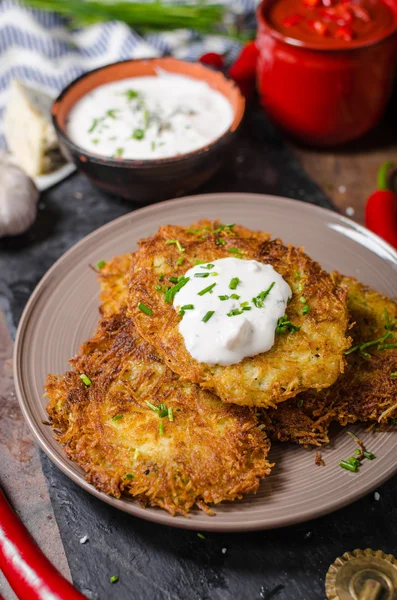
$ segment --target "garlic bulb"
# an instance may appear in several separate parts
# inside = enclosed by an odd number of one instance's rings
[[[15,163],[10,156],[5,153],[0,151],[0,237],[17,235],[22,233],[30,227],[36,218],[39,193],[34,183]]]

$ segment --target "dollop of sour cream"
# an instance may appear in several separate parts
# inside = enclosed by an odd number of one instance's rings
[[[128,78],[99,86],[81,98],[70,111],[66,127],[70,139],[82,148],[96,154],[118,159],[148,159],[165,158],[188,153],[205,146],[226,132],[233,120],[233,110],[231,104],[224,95],[212,88],[204,81],[159,70],[157,76],[148,76]]]
[[[174,295],[173,306],[182,316],[179,326],[179,330],[184,340],[186,348],[192,357],[198,361],[213,365],[229,365],[237,363],[246,357],[251,357],[270,350],[274,344],[277,322],[285,313],[287,303],[292,294],[290,286],[273,267],[254,260],[246,260],[235,258],[225,258],[193,267],[186,272],[187,283]]]

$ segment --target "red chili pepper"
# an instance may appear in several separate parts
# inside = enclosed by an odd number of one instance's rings
[[[0,488],[0,568],[19,600],[42,600],[53,598],[59,600],[87,600],[86,596],[77,591],[53,566],[40,550],[7,501]]]
[[[319,5],[320,4],[320,0],[303,0],[303,4],[306,6],[311,7],[315,7]]]
[[[225,64],[224,57],[220,54],[214,52],[210,52],[205,54],[200,57],[199,62],[206,65],[214,67],[216,69],[222,70],[224,68]]]
[[[327,27],[323,22],[316,20],[317,21],[309,20],[307,22],[309,26],[315,30],[319,35],[323,36],[327,36],[329,32]]]
[[[236,82],[245,98],[248,98],[252,93],[255,87],[256,69],[258,55],[259,53],[255,41],[252,41],[244,46],[236,60],[231,66],[228,71],[228,75]]]
[[[389,187],[388,178],[390,171],[396,167],[395,163],[388,161],[381,166],[378,173],[378,189],[368,198],[365,210],[365,225],[372,231],[397,248],[397,195]]]
[[[345,41],[350,41],[353,39],[354,35],[353,31],[351,27],[347,25],[346,25],[339,27],[335,32],[335,37],[341,39]]]
[[[348,6],[351,11],[354,15],[356,17],[363,21],[363,22],[367,23],[371,21],[371,17],[368,11],[362,7],[352,3],[348,5]]]
[[[299,14],[294,14],[287,17],[283,19],[283,25],[286,27],[290,27],[300,23],[303,19],[303,15]]]

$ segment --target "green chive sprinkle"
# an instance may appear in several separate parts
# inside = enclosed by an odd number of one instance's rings
[[[118,575],[114,575],[110,577],[110,581],[112,584],[117,582],[119,580],[119,576]]]
[[[353,472],[357,472],[358,471],[358,467],[353,465],[347,461],[343,460],[339,462],[339,466],[347,470],[349,470]]]
[[[239,249],[234,247],[232,247],[228,249],[229,252],[237,254],[241,254],[243,252]]]
[[[176,265],[179,266],[183,264],[184,260],[182,257],[179,257],[176,262]]]
[[[155,288],[157,291],[161,291],[162,290],[162,286],[159,284],[157,284]]]
[[[172,283],[178,283],[179,279],[176,277],[169,277],[169,281]]]
[[[94,118],[90,128],[88,130],[89,133],[92,133],[94,131],[97,126],[99,122],[99,119],[95,118]]]
[[[300,301],[302,304],[306,304],[307,302],[306,298],[303,297],[303,295],[300,299]]]
[[[214,268],[215,265],[210,263],[207,264],[203,266],[201,266],[202,269],[206,269],[210,270],[210,269]]]
[[[300,278],[300,274],[299,271],[296,270],[295,269],[294,274],[296,278]]]
[[[134,478],[134,475],[132,474],[126,474],[125,477],[130,480]]]
[[[80,378],[86,386],[90,386],[92,382],[91,381],[86,374],[82,373],[84,374],[80,374]]]
[[[171,239],[170,239],[165,242],[166,245],[176,245],[177,248],[180,253],[184,252],[185,250],[182,246],[179,240]]]
[[[292,333],[296,332],[300,330],[300,326],[298,326],[294,325],[290,320],[289,321],[287,315],[283,315],[285,316],[279,318],[277,322],[277,326],[275,332],[277,334],[283,333],[287,331],[291,333]]]
[[[194,276],[198,278],[205,278],[209,277],[210,273],[198,272],[200,273],[195,273],[195,275]]]
[[[243,302],[240,304],[241,309],[242,308],[247,307],[249,304],[249,302],[247,301]]]
[[[97,267],[100,271],[106,264],[106,261],[102,260],[101,259],[98,263],[97,261]]]
[[[124,93],[127,98],[127,100],[131,100],[137,98],[139,94],[138,92],[132,89],[128,89],[130,90],[126,90]]]
[[[370,341],[362,343],[352,347],[345,351],[345,355],[348,355],[358,350],[361,352],[361,351],[370,346],[375,345],[384,341],[390,338],[393,335],[389,332],[387,332],[387,333],[380,337]],[[378,349],[384,349],[379,346]]]
[[[204,540],[207,538],[201,533],[197,533],[197,535],[200,539]]]
[[[302,313],[304,315],[308,314],[310,309],[308,304],[306,304],[303,306]]]
[[[228,300],[229,298],[229,296],[227,295],[221,295],[217,297],[222,301]]]
[[[234,293],[235,294],[231,294],[230,298],[237,300],[241,298],[240,297],[239,295]]]
[[[181,277],[176,285],[171,288],[166,292],[165,297],[165,302],[170,303],[172,302],[174,297],[178,291],[184,287],[184,285],[186,285],[190,279],[189,277]]]
[[[122,419],[123,417],[123,415],[121,414],[117,414],[112,417],[112,421],[116,421]]]
[[[252,299],[252,301],[257,308],[263,308],[265,299],[268,296],[275,284],[275,282],[272,282],[268,289],[259,293],[256,297]]]
[[[241,309],[244,311],[251,311],[252,309],[253,308],[249,306],[245,306]]]
[[[301,408],[304,402],[304,400],[305,399],[301,398],[297,401],[297,407],[300,408]]]
[[[206,322],[210,321],[209,320],[213,315],[215,311],[208,311],[203,318],[202,321],[206,323]]]
[[[181,308],[184,310],[192,310],[194,309],[194,305],[193,304],[189,304],[187,305],[183,305]]]
[[[146,401],[146,403],[149,407],[150,408],[154,411],[157,412],[159,412],[160,408],[154,405],[149,401]]]
[[[158,276],[158,280],[161,281],[163,280],[164,276],[165,275],[161,274]]]
[[[397,377],[397,372],[394,372],[390,374],[390,377],[395,378]]]
[[[397,348],[397,343],[392,343],[388,344],[383,344],[378,346],[378,350],[385,350],[390,349]]]
[[[240,281],[241,280],[237,277],[233,277],[235,278],[232,278],[229,284],[229,289],[235,290],[237,287]]]
[[[202,261],[202,260],[197,259],[194,261],[194,265],[197,266],[201,265],[206,264],[206,261]]]
[[[170,422],[173,422],[174,420],[173,414],[173,410],[170,406],[170,408],[168,408],[168,417]]]
[[[243,310],[238,309],[234,309],[227,313],[227,315],[228,317],[237,316],[242,314]]]
[[[368,451],[364,451],[364,457],[369,460],[373,460],[377,457],[374,454]]]
[[[118,109],[110,109],[106,111],[106,116],[111,117],[109,118],[115,119],[117,118],[116,115],[119,111]]]
[[[141,302],[139,302],[138,305],[138,309],[140,310],[147,315],[152,315],[153,313],[153,311],[151,309]]]
[[[133,131],[131,138],[138,140],[142,140],[144,137],[145,133],[143,129],[137,128]]]
[[[160,421],[159,428],[159,434],[162,435],[164,434],[164,425],[163,421]]]
[[[162,410],[167,410],[167,405],[163,403],[162,403],[160,404],[159,405],[159,409]]]
[[[164,417],[168,416],[168,409],[163,409],[159,411],[159,416],[160,418],[164,418]]]
[[[209,286],[205,288],[199,292],[198,291],[198,295],[202,296],[207,293],[210,292],[212,292],[212,290],[216,285],[216,283],[214,283]]]
[[[218,246],[225,245],[226,243],[224,239],[219,237],[219,238],[216,239],[215,244]]]
[[[124,152],[124,148],[120,147],[116,149],[114,156],[116,158],[120,158],[122,157]]]

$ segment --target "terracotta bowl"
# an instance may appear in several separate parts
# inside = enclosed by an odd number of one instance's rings
[[[198,63],[190,63],[172,58],[155,58],[151,59],[128,60],[108,65],[82,75],[71,83],[63,90],[55,101],[52,108],[52,119],[63,152],[93,183],[110,192],[139,203],[145,203],[181,195],[191,191],[206,181],[217,171],[228,155],[244,113],[245,101],[235,83],[220,73]],[[173,157],[157,159],[135,160],[109,158],[91,153],[76,145],[67,135],[66,128],[69,113],[78,100],[98,86],[121,79],[142,76],[155,76],[158,68],[174,73],[206,81],[211,87],[224,95],[231,103],[234,114],[234,119],[229,129],[222,135],[204,147],[189,153]]]

